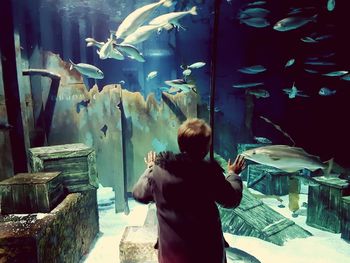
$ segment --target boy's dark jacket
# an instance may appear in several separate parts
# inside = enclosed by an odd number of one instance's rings
[[[143,203],[156,202],[159,231],[159,263],[194,263],[198,262],[219,263],[225,262],[224,242],[219,214],[215,202],[225,207],[232,208],[238,206],[242,197],[242,182],[239,176],[231,175],[225,179],[222,169],[218,163],[205,161],[195,161],[185,154],[174,154],[170,152],[163,152],[156,157],[155,165],[145,171],[133,189],[133,195],[136,200]]]

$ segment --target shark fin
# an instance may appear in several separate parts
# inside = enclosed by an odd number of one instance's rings
[[[323,175],[328,176],[330,176],[333,166],[334,162],[334,158],[331,158],[330,160],[323,162],[329,165],[327,166],[325,171],[324,172],[325,174]]]

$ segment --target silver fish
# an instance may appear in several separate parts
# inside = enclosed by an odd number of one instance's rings
[[[315,39],[311,37],[305,37],[301,38],[302,41],[306,43],[315,43],[319,42]]]
[[[178,20],[187,15],[197,15],[197,8],[198,7],[194,6],[189,10],[187,11],[177,12],[173,12],[162,15],[155,18],[148,23],[151,25],[166,25],[165,28],[166,29],[168,30],[172,28],[172,26],[179,28],[183,28],[182,27],[179,23]],[[169,26],[170,24],[170,28]]]
[[[348,71],[335,71],[331,72],[328,73],[322,74],[324,76],[332,76],[337,77],[342,76],[349,73]]]
[[[236,84],[235,84],[231,87],[238,88],[247,88],[259,86],[265,84],[262,82],[254,82],[250,83]]]
[[[330,96],[335,94],[336,92],[336,90],[332,90],[328,88],[324,87],[320,89],[318,94],[321,96]]]
[[[124,58],[123,54],[120,53],[117,49],[113,48],[109,51],[108,58],[111,58],[119,60],[123,60]],[[85,40],[87,43],[87,47],[95,46],[100,49],[105,45],[105,42],[99,42],[92,38],[86,38]],[[100,51],[96,53],[98,53],[101,59],[100,52]]]
[[[254,1],[256,2],[248,3],[247,6],[253,6],[266,4],[266,1]]]
[[[185,69],[183,72],[183,76],[189,76],[191,73],[192,72],[191,69],[187,68],[189,69]]]
[[[257,17],[253,17],[251,18],[245,19],[241,19],[240,22],[252,27],[261,28],[262,28],[266,27],[270,25],[270,21],[269,23],[265,18]]]
[[[125,39],[128,36],[133,33],[148,19],[155,9],[162,5],[168,7],[172,5],[172,1],[170,0],[161,0],[158,2],[154,3],[143,6],[137,9],[128,15],[122,22],[119,26],[117,30],[115,36],[116,34],[117,39],[121,38]]]
[[[303,97],[309,97],[308,95],[302,94],[302,91],[297,89],[297,86],[296,88],[295,84],[294,82],[291,89],[283,89],[284,92],[288,95],[289,99],[293,99],[298,96]]]
[[[207,64],[204,62],[197,62],[195,63],[194,63],[188,66],[187,68],[193,69],[197,69],[205,66]]]
[[[266,144],[271,144],[272,142],[272,141],[264,137],[258,137],[254,136],[253,139],[259,143]]]
[[[311,69],[304,69],[305,71],[309,73],[314,74],[315,74],[319,72]]]
[[[246,159],[262,164],[274,167],[282,170],[286,172],[291,173],[296,172],[303,169],[307,169],[313,171],[320,169],[325,170],[328,166],[320,161],[319,156],[312,155],[306,152],[301,148],[284,145],[270,145],[268,146],[264,146],[248,150],[240,154],[246,158]]]
[[[186,93],[192,91],[196,93],[197,93],[196,89],[194,84],[191,84],[187,82],[183,79],[177,79],[173,80],[170,80],[163,82],[167,85],[176,88],[180,89],[182,92]]]
[[[350,81],[350,74],[348,74],[342,77],[341,78],[341,79],[346,81]]]
[[[332,66],[337,65],[333,62],[323,61],[306,61],[303,63],[310,65],[326,66]]]
[[[331,12],[332,11],[336,8],[335,7],[336,1],[334,0],[328,0],[327,5],[327,10]]]
[[[288,60],[286,64],[285,63],[285,68],[288,67],[292,66],[295,62],[295,59],[293,58],[289,60]]]
[[[71,70],[74,68],[80,73],[85,76],[89,78],[99,79],[103,79],[104,77],[104,75],[102,71],[96,67],[92,65],[83,63],[80,63],[76,64],[70,60],[69,60],[71,64],[70,69]]]
[[[244,10],[240,10],[238,14],[238,18],[241,19],[256,17],[260,17],[262,18],[267,16],[270,12],[269,10],[262,8],[255,7],[251,8],[248,8]]]
[[[116,44],[116,48],[122,52],[123,52],[129,55],[128,57],[135,60],[139,62],[145,62],[145,58],[144,57],[135,46],[128,44]]]
[[[158,72],[157,71],[153,71],[151,72],[147,75],[146,81],[147,80],[148,81],[154,78],[158,75]]]
[[[270,95],[268,91],[263,89],[251,89],[247,91],[247,93],[253,95],[257,98],[268,98]]]
[[[113,40],[112,36],[111,36],[106,43],[103,44],[99,51],[97,51],[97,55],[98,54],[100,59],[105,59],[109,58],[113,50]]]
[[[310,22],[316,22],[317,14],[309,18],[301,16],[289,17],[283,19],[277,22],[272,28],[278,31],[288,31],[292,30],[297,29],[305,25]]]
[[[158,30],[159,26],[160,25],[146,25],[140,27],[135,31],[131,34],[127,36],[121,44],[123,45],[128,44],[134,45],[142,42],[148,39],[152,33],[156,32]]]
[[[266,68],[264,66],[260,65],[252,65],[254,66],[245,67],[237,70],[240,72],[248,74],[256,74],[266,71]]]

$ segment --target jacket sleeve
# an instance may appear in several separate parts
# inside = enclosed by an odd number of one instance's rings
[[[149,167],[145,171],[141,176],[138,181],[133,188],[133,189],[132,193],[135,200],[139,202],[147,204],[155,200],[153,199],[152,186],[152,175],[153,167]]]
[[[242,197],[243,186],[241,178],[237,174],[231,173],[226,179],[221,169],[220,173],[215,174],[216,182],[214,189],[215,201],[220,205],[226,208],[234,208],[238,206],[240,204]]]

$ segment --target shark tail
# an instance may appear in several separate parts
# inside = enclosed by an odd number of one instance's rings
[[[193,6],[189,11],[190,14],[193,15],[197,15],[198,14],[197,11],[197,7],[195,6]]]

